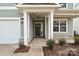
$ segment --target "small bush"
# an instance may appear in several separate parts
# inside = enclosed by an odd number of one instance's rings
[[[55,41],[51,39],[46,42],[46,43],[48,47],[48,48],[52,49],[55,43]]]
[[[66,44],[66,40],[64,39],[60,39],[59,41],[59,45],[65,45]]]
[[[79,45],[79,39],[75,39],[75,44]]]

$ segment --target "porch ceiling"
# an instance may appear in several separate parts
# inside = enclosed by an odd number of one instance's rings
[[[30,13],[32,17],[35,17],[33,18],[38,17],[43,17],[48,16],[48,13],[44,12],[43,13],[41,12],[36,13],[32,12],[34,13]]]

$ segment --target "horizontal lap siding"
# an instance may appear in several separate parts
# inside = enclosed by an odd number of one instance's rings
[[[20,17],[21,16],[18,11],[18,10],[13,9],[15,10],[11,9],[7,10],[8,9],[4,10],[0,10],[0,17]]]
[[[18,17],[22,16],[18,10],[17,11],[16,3],[0,3],[0,7],[3,9],[0,9],[0,17]],[[13,9],[10,8],[15,8]],[[8,8],[10,9],[7,9]]]
[[[0,3],[0,6],[15,6],[17,4],[15,3]]]

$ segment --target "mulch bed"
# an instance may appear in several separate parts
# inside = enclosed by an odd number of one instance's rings
[[[17,48],[14,53],[28,53],[30,48],[31,47],[26,46],[22,46],[22,47]]]
[[[43,47],[43,50],[44,56],[68,56],[68,51],[69,53],[70,49],[72,49],[76,52],[76,56],[79,56],[79,45],[71,44],[67,44],[63,46],[58,45],[54,45],[53,49],[52,50],[47,47]]]

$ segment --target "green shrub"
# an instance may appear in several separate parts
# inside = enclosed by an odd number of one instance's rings
[[[59,45],[65,45],[66,44],[66,40],[64,39],[60,39],[59,41]]]
[[[52,49],[55,43],[55,41],[51,39],[49,39],[46,43],[49,49]]]
[[[75,39],[75,44],[79,45],[79,39]]]

